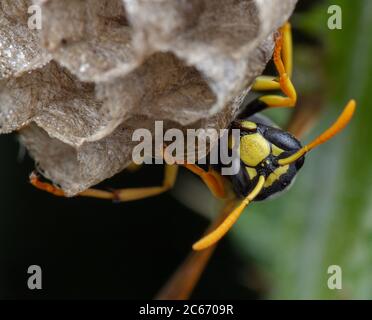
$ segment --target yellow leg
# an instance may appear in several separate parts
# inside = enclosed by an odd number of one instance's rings
[[[78,194],[80,196],[89,197],[112,200],[117,201],[123,202],[143,199],[146,198],[158,195],[167,191],[173,187],[177,177],[178,167],[177,165],[165,165],[165,171],[163,183],[161,186],[148,187],[140,188],[133,188],[119,189],[111,191],[107,191],[95,189],[89,189]],[[64,192],[60,189],[48,183],[42,182],[40,181],[35,173],[33,173],[30,178],[30,182],[37,188],[48,192],[53,194],[57,196],[65,196]]]
[[[287,23],[279,30],[279,34],[276,38],[273,59],[277,70],[279,74],[279,77],[267,76],[262,76],[257,78],[253,86],[253,90],[260,91],[265,91],[280,90],[287,96],[271,95],[266,95],[258,98],[267,105],[268,108],[279,107],[294,107],[297,100],[297,93],[290,79],[293,67],[292,58],[292,41],[291,28],[289,23]]]
[[[180,166],[182,166],[189,170],[193,173],[199,176],[209,189],[216,198],[225,198],[226,195],[223,178],[220,174],[211,168],[207,172],[195,164],[191,164],[185,163],[178,161],[171,156],[173,155],[168,154],[166,148],[163,150],[161,150],[162,155],[166,163],[174,163]]]
[[[122,202],[129,201],[138,200],[158,195],[171,189],[175,183],[178,171],[178,165],[181,165],[199,176],[207,186],[215,197],[222,198],[226,196],[223,179],[221,175],[212,169],[207,172],[198,166],[193,164],[184,164],[175,162],[177,163],[171,165],[167,164],[165,166],[165,173],[163,183],[161,186],[138,188],[128,188],[109,191],[94,189],[88,189],[78,194],[78,196],[90,197],[118,201]],[[48,192],[58,196],[65,196],[65,193],[59,188],[49,183],[40,181],[38,177],[35,173],[32,173],[30,177],[30,182],[37,188]],[[164,159],[169,159],[170,156],[163,152]]]
[[[214,196],[218,198],[225,198],[226,194],[224,186],[224,182],[222,176],[217,172],[210,168],[208,172],[204,170],[198,166],[193,164],[183,164],[184,167],[200,177],[207,186]]]
[[[293,46],[292,37],[291,26],[289,22],[287,22],[282,28],[282,35],[283,39],[282,54],[283,61],[286,72],[290,78],[292,77],[293,67]]]
[[[279,80],[278,82],[278,77],[274,76],[263,75],[258,77],[257,77],[253,85],[252,89],[255,91],[274,91],[281,90]]]

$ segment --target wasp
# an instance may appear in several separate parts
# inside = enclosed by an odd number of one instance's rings
[[[193,249],[199,251],[210,247],[218,242],[230,229],[236,222],[244,210],[251,202],[264,200],[288,190],[304,163],[305,155],[311,150],[330,139],[345,128],[350,121],[356,108],[355,100],[350,100],[337,120],[325,131],[309,144],[302,146],[301,142],[291,134],[275,126],[266,119],[257,115],[261,111],[271,108],[295,107],[297,100],[296,90],[291,80],[292,70],[292,40],[290,23],[286,23],[278,31],[275,37],[275,46],[273,54],[273,59],[278,75],[274,76],[260,76],[255,80],[252,89],[264,93],[248,104],[243,112],[231,123],[230,129],[240,129],[239,154],[240,168],[238,173],[224,178],[221,173],[221,166],[211,166],[206,170],[196,164],[181,164],[177,163],[173,165],[166,164],[163,183],[159,186],[139,188],[129,188],[110,191],[94,189],[88,189],[78,195],[103,199],[117,200],[122,202],[136,200],[158,195],[171,189],[175,185],[179,164],[200,177],[214,195],[219,198],[227,197],[228,189],[232,190],[237,202],[236,206],[216,228],[193,245]],[[59,188],[49,183],[41,181],[36,173],[31,173],[30,182],[36,187],[58,196],[65,196],[64,192]],[[281,91],[281,94],[266,94],[265,91]]]

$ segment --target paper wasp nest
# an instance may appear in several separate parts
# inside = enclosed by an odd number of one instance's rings
[[[226,128],[230,122],[256,76],[261,74],[272,53],[274,32],[288,19],[297,0],[65,0],[0,0],[0,134],[18,130],[22,141],[46,178],[61,186],[68,195],[73,195],[121,171],[132,161],[132,132],[137,128],[153,129],[155,120],[164,120],[164,128]],[[37,30],[27,27],[31,14],[27,12],[31,5],[38,5],[41,10],[42,28]]]

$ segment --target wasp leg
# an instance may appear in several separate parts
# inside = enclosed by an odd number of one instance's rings
[[[148,187],[138,188],[129,188],[113,190],[110,196],[112,200],[123,202],[138,200],[158,195],[165,192],[169,190],[174,186],[177,176],[178,169],[177,165],[165,165],[164,179],[161,186]],[[92,197],[96,197],[100,198],[101,190],[89,189],[79,194],[79,196]]]
[[[90,197],[118,201],[122,202],[138,200],[158,195],[167,191],[173,187],[175,183],[177,177],[178,167],[177,165],[166,165],[165,170],[163,184],[160,186],[137,188],[133,188],[119,189],[111,191],[107,191],[96,189],[88,189],[78,194],[78,196]],[[33,173],[30,178],[30,182],[37,188],[48,192],[58,196],[65,196],[64,192],[60,189],[48,183],[42,182],[39,180],[37,176]]]
[[[201,178],[208,188],[216,198],[225,198],[226,194],[224,185],[225,185],[222,177],[219,173],[212,169],[210,167],[208,171],[204,170],[198,166],[193,164],[180,164]]]
[[[281,90],[279,80],[278,82],[278,77],[275,76],[263,75],[256,78],[254,83],[252,87],[252,90],[257,91],[274,91]]]
[[[273,58],[276,68],[279,74],[279,78],[271,76],[262,76],[257,78],[253,86],[254,90],[264,91],[271,90],[269,91],[282,89],[280,90],[287,96],[273,95],[267,95],[263,96],[258,99],[265,104],[267,108],[282,107],[294,107],[297,100],[297,93],[290,79],[293,67],[292,58],[292,41],[291,28],[289,23],[286,23],[283,27],[279,29],[279,35],[276,37]]]
[[[285,71],[291,79],[293,67],[293,52],[292,37],[291,26],[288,21],[284,26],[279,29],[279,37],[276,38],[276,47],[274,53],[278,51],[282,59]],[[262,76],[257,77],[253,85],[252,89],[256,91],[272,91],[281,89],[279,81],[277,76],[262,75]],[[278,67],[276,66],[279,73],[280,74]]]
[[[49,183],[44,182],[40,181],[39,176],[35,173],[37,172],[32,172],[30,176],[30,183],[35,187],[39,189],[47,192],[52,194],[56,196],[60,196],[64,197],[65,195],[65,193],[59,188]]]
[[[213,195],[217,198],[225,198],[226,196],[225,188],[224,186],[225,184],[221,175],[210,167],[209,167],[208,171],[203,170],[202,168],[195,164],[184,163],[175,159],[169,154],[166,149],[161,151],[163,157],[166,163],[174,163],[180,166],[184,167],[193,173],[199,176],[206,185]]]
[[[282,31],[281,29],[283,39],[282,42],[282,56],[284,65],[286,72],[290,78],[292,77],[293,67],[293,46],[292,35],[291,24],[287,21],[282,28]]]

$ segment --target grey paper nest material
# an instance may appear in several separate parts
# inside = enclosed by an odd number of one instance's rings
[[[155,120],[164,120],[164,130],[171,127],[188,128],[223,128],[227,127],[256,76],[260,75],[272,53],[274,31],[288,19],[297,0],[121,0],[40,0],[32,2],[41,8],[42,16],[42,30],[33,30],[28,27],[28,8],[33,3],[25,0],[1,0],[0,5],[0,134],[19,130],[21,138],[46,178],[61,186],[68,195],[74,195],[121,171],[131,162],[134,143],[131,138],[134,130],[139,127],[153,130]]]

